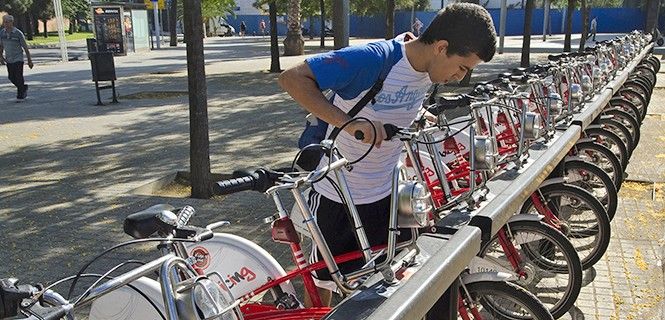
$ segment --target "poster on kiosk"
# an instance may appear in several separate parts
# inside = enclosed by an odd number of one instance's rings
[[[125,17],[122,6],[95,6],[93,9],[93,16],[95,35],[97,42],[97,47],[99,51],[109,51],[113,52],[115,56],[126,55],[127,51],[126,38],[124,24]]]

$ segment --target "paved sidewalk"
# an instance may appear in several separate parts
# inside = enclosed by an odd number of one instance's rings
[[[0,68],[0,111],[0,260],[0,276],[15,275],[27,281],[49,282],[75,272],[86,261],[101,251],[129,238],[122,233],[122,221],[126,215],[157,203],[190,204],[199,210],[192,223],[200,225],[224,218],[233,224],[226,231],[244,236],[267,248],[284,266],[292,265],[287,247],[269,241],[268,227],[260,220],[274,212],[272,202],[263,195],[249,192],[237,194],[215,201],[131,195],[132,189],[180,170],[187,170],[189,133],[184,46],[117,58],[118,87],[121,104],[97,107],[88,61],[38,66],[25,74],[30,85],[30,99],[23,103],[13,103],[13,87],[5,82],[6,70]],[[237,168],[264,166],[283,166],[289,163],[295,153],[296,138],[302,128],[304,113],[276,84],[276,75],[265,72],[270,64],[268,39],[248,38],[208,39],[206,45],[212,171],[226,174]],[[643,184],[628,184],[623,188],[609,252],[586,279],[596,279],[586,286],[570,319],[655,319],[662,316],[663,284],[661,239],[665,230],[665,198],[659,190],[654,201]],[[665,89],[655,89],[649,112],[655,114],[642,125],[642,139],[628,170],[629,178],[663,183],[665,162],[663,121]],[[506,53],[474,71],[474,81],[489,78],[519,63],[520,38],[508,37]],[[149,244],[118,251],[93,266],[92,271],[103,271],[129,257],[148,259],[157,253]],[[532,61],[543,61],[548,53],[560,51],[557,39],[544,43],[534,37]],[[303,60],[302,57],[281,57],[282,69]],[[318,52],[318,41],[307,41],[308,53]],[[370,41],[357,39],[351,43]]]

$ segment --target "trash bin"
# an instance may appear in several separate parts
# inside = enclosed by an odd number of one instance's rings
[[[104,52],[90,52],[89,56],[91,63],[92,69],[93,81],[116,81],[116,76],[113,56],[113,52],[108,51]]]
[[[98,52],[97,40],[94,38],[90,38],[86,39],[87,48],[87,52],[89,53]]]

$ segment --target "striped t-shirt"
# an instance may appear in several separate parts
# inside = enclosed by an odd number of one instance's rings
[[[332,89],[336,94],[332,103],[346,113],[362,98],[377,79],[384,62],[383,55],[376,53],[377,48],[370,44],[347,48],[342,52],[336,51],[313,57],[307,61],[321,89]],[[369,103],[358,113],[357,117],[364,117],[374,121],[393,124],[399,127],[409,126],[416,116],[428,89],[432,84],[427,72],[419,72],[414,69],[407,59],[403,42],[395,40],[395,54],[399,58],[393,66],[384,82],[382,90],[375,98],[375,104]],[[355,205],[372,203],[382,199],[390,194],[392,172],[399,158],[403,145],[402,141],[383,141],[380,148],[374,147],[370,154],[360,162],[355,164],[352,171],[343,170]],[[341,154],[351,161],[359,158],[368,150],[369,145],[358,141],[343,130],[335,142]],[[340,197],[331,184],[325,179],[314,185],[315,190],[325,197],[337,202],[341,202]],[[320,163],[319,168],[328,163],[328,158],[324,156]],[[329,126],[327,137],[334,127]]]

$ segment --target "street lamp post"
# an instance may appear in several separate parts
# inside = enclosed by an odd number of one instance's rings
[[[53,4],[56,17],[57,26],[60,45],[61,58],[63,62],[67,62],[68,58],[67,45],[65,37],[63,15],[61,0],[53,0]]]
[[[157,48],[158,49],[162,48],[161,47],[161,35],[160,31],[159,14],[159,9],[158,0],[151,0],[153,5],[154,26],[154,33],[156,38]]]

